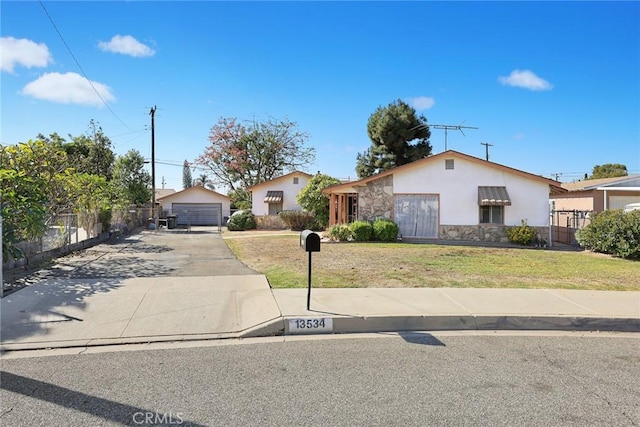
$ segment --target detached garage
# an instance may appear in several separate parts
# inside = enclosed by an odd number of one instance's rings
[[[219,226],[224,225],[224,219],[230,217],[230,197],[205,188],[200,186],[194,186],[158,199],[161,208],[164,215],[172,214],[177,215],[177,225],[184,225]]]

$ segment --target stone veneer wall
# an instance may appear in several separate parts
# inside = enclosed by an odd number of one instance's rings
[[[440,225],[439,230],[439,238],[445,240],[475,241],[490,242],[508,243],[509,241],[505,230],[506,226],[502,225],[496,225],[484,224],[482,225],[467,226],[463,225]],[[549,235],[548,227],[534,227],[537,233],[538,239],[548,241]]]
[[[392,176],[388,176],[381,179],[372,181],[366,184],[366,186],[359,188],[358,197],[358,219],[370,221],[382,217],[391,219],[394,207],[393,184],[393,180]]]

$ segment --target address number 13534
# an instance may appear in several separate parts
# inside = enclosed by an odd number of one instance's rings
[[[333,325],[332,318],[297,318],[295,319],[289,319],[289,331],[293,333],[312,332],[333,332]]]

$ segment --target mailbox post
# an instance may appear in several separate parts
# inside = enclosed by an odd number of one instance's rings
[[[310,230],[303,230],[300,235],[300,246],[309,254],[308,269],[308,282],[307,305],[307,310],[310,310],[311,288],[312,255],[312,252],[320,252],[320,236],[316,233]]]

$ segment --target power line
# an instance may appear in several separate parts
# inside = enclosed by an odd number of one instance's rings
[[[87,81],[96,94],[102,102],[116,119],[121,123],[127,128],[133,131],[133,129],[124,122],[111,108],[107,103],[93,84],[75,56],[68,45],[43,3],[42,0],[39,0],[39,3],[47,16],[50,22],[62,41],[68,52],[80,70],[83,76]]]
[[[184,161],[180,162],[171,160],[160,160],[156,159],[155,162],[157,164],[162,164],[162,165],[178,167],[183,168],[184,166]],[[196,170],[209,171],[210,169],[206,167],[195,164],[190,162],[189,164],[189,168],[192,169]],[[150,160],[145,158],[145,162]]]

